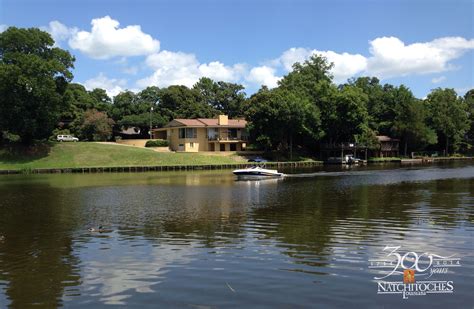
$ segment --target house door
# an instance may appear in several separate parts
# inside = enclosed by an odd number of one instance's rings
[[[225,146],[225,144],[220,144],[220,151],[226,151]]]
[[[215,143],[209,143],[209,151],[215,151]]]
[[[230,151],[236,151],[237,149],[236,144],[230,144]]]

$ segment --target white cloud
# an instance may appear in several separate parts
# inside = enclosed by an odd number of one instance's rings
[[[51,35],[55,42],[55,45],[58,46],[61,41],[63,41],[67,40],[73,36],[79,30],[76,28],[69,28],[60,22],[55,20],[56,21],[52,21],[45,27],[41,27],[42,30],[47,31]]]
[[[122,57],[132,56],[147,55],[158,51],[160,47],[160,42],[149,35],[144,33],[139,25],[131,25],[124,28],[119,28],[119,22],[107,16],[101,18],[93,19],[91,23],[92,27],[91,32],[83,31],[79,31],[72,36],[69,41],[70,48],[79,50],[92,58],[101,59],[106,59],[118,56],[124,56]]]
[[[0,24],[0,33],[4,32],[8,27],[8,26],[4,24]]]
[[[91,79],[87,80],[83,83],[87,90],[92,90],[96,88],[100,88],[106,90],[107,94],[111,97],[115,96],[121,92],[124,91],[127,83],[125,79],[118,79],[108,78],[101,72],[99,75]]]
[[[292,70],[292,67],[294,63],[299,62],[301,63],[308,59],[315,51],[316,50],[312,50],[304,48],[291,48],[286,51],[282,53],[282,54],[274,63],[283,65],[284,69],[288,72]]]
[[[334,67],[330,70],[333,75],[336,83],[340,83],[345,82],[349,78],[354,76],[365,69],[367,66],[367,59],[363,56],[359,54],[353,54],[345,53],[339,54],[330,50],[325,52],[317,52],[327,58],[329,62],[334,62]]]
[[[312,54],[318,54],[327,58],[329,62],[333,62],[334,66],[331,72],[334,76],[334,80],[337,84],[343,82],[349,78],[361,74],[372,75],[381,78],[387,78],[417,74],[426,74],[443,72],[454,68],[450,61],[460,57],[469,50],[474,49],[474,39],[469,40],[459,37],[447,37],[436,39],[430,42],[420,43],[415,43],[407,45],[399,39],[395,37],[380,37],[369,42],[369,48],[370,56],[368,57],[359,54],[339,53],[332,51],[320,51],[315,49],[299,48],[291,48],[282,53],[280,57],[271,61],[269,65],[273,67],[281,66],[288,72],[292,70],[292,67],[295,62],[303,62],[309,58]]]
[[[255,67],[251,69],[246,79],[250,82],[254,84],[261,85],[265,85],[270,88],[272,88],[276,87],[278,82],[278,81],[282,78],[275,75],[275,69],[271,67],[267,66],[262,66],[258,67]]]
[[[202,77],[208,77],[214,80],[232,82],[236,82],[240,80],[245,71],[245,66],[241,64],[237,64],[232,66],[227,66],[222,63],[217,61],[201,64],[194,54],[168,51],[165,50],[148,56],[145,63],[155,72],[150,76],[140,80],[136,83],[141,87],[153,85],[164,87],[171,85],[183,85],[191,87]]]
[[[474,40],[469,40],[459,37],[446,37],[423,43],[415,43],[406,45],[399,39],[395,37],[381,37],[370,42],[370,49],[371,56],[368,60],[367,72],[381,78],[387,78],[399,76],[404,76],[412,74],[420,74],[437,73],[453,69],[453,65],[449,62],[459,57],[470,49],[474,49]]]
[[[331,51],[326,51],[312,50],[304,48],[290,48],[282,54],[279,58],[275,59],[272,63],[281,65],[287,72],[291,71],[294,63],[299,62],[301,63],[310,58],[312,55],[317,54],[326,57],[328,61],[334,63],[334,66],[331,71],[334,77],[335,83],[341,83],[345,81],[349,78],[366,69],[367,65],[367,59],[363,56],[359,54],[350,54],[345,52],[341,54]]]
[[[433,84],[434,83],[435,84],[440,83],[446,80],[446,77],[444,76],[439,76],[441,77],[436,77],[431,80]]]
[[[363,75],[376,76],[383,79],[419,74],[433,74],[455,69],[453,61],[474,48],[474,39],[467,39],[460,37],[445,37],[426,42],[407,44],[395,37],[379,37],[369,42],[367,55],[353,53],[295,47],[285,51],[277,58],[254,67],[249,67],[244,64],[227,65],[219,61],[201,63],[194,54],[170,51],[160,51],[160,42],[142,31],[140,25],[131,25],[121,28],[119,22],[108,16],[91,20],[92,29],[88,32],[68,27],[58,21],[51,21],[44,29],[52,35],[56,42],[68,41],[71,48],[76,49],[93,58],[106,59],[117,57],[114,63],[120,65],[122,73],[135,75],[145,67],[151,68],[154,72],[149,76],[138,80],[136,84],[141,87],[152,85],[163,87],[171,85],[184,85],[191,87],[203,76],[216,80],[241,83],[248,82],[250,86],[262,86],[275,87],[283,74],[290,72],[295,62],[303,62],[314,54],[322,55],[335,64],[331,70],[335,83],[341,83],[354,76]],[[115,93],[124,86],[123,80],[106,78],[102,73],[88,82],[96,82],[106,84],[109,92]],[[142,65],[129,65],[126,58],[130,56],[148,56]],[[432,82],[436,84],[445,80],[444,76],[432,77]],[[0,25],[0,32],[6,29],[7,25]]]
[[[463,96],[470,90],[474,89],[474,84],[471,86],[465,87],[455,88],[456,93],[457,92],[459,96]]]

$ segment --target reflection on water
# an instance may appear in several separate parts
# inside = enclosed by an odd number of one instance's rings
[[[0,178],[0,265],[0,307],[24,308],[34,304],[41,308],[122,305],[129,307],[274,306],[370,307],[411,305],[424,306],[435,303],[440,306],[471,307],[474,272],[474,165],[464,164],[402,168],[384,170],[380,167],[363,167],[345,171],[324,167],[314,170],[288,170],[289,178],[238,182],[229,171],[121,174],[8,176]],[[387,245],[400,245],[408,250],[435,252],[442,255],[456,254],[462,258],[462,270],[449,275],[455,283],[455,295],[431,295],[403,300],[398,296],[377,295],[372,271],[367,268],[368,262]],[[103,233],[90,233],[88,227],[102,225],[110,231]]]

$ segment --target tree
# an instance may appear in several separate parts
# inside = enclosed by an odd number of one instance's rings
[[[49,137],[52,131],[58,122],[61,113],[65,105],[63,96],[73,76],[70,70],[73,66],[74,58],[68,51],[54,47],[54,41],[49,34],[36,28],[22,29],[11,27],[0,34],[0,131],[6,131],[20,136],[23,143],[28,144],[35,139],[41,139]]]
[[[349,85],[352,85],[362,90],[367,95],[368,99],[367,103],[368,121],[369,128],[374,131],[384,134],[388,134],[390,130],[391,124],[389,104],[387,104],[383,97],[386,95],[386,91],[390,89],[389,87],[385,88],[381,86],[377,77],[360,77],[358,78],[349,80]]]
[[[214,116],[218,113],[214,108],[203,101],[198,90],[194,89],[190,89],[185,86],[170,86],[167,88],[161,90],[160,97],[160,101],[158,108],[162,116],[169,121],[176,118],[209,118]]]
[[[327,138],[329,128],[337,116],[335,108],[334,100],[337,93],[337,88],[332,82],[332,76],[329,71],[333,68],[333,64],[328,62],[326,58],[319,55],[314,55],[301,64],[296,62],[293,66],[293,71],[284,77],[279,83],[279,88],[293,93],[297,96],[306,98],[313,106],[319,116],[318,124],[320,132],[317,134],[320,139]]]
[[[402,84],[399,88],[394,88],[394,118],[392,122],[392,132],[394,132],[396,136],[401,138],[404,145],[404,155],[407,156],[408,145],[411,145],[413,148],[436,143],[437,139],[435,132],[427,126],[427,111],[423,102],[415,98],[410,90]]]
[[[84,113],[83,120],[81,127],[81,137],[82,137],[88,140],[97,141],[102,141],[106,140],[110,138],[112,134],[112,126],[114,125],[114,121],[108,117],[106,113],[102,112],[92,109],[93,110],[88,110]]]
[[[263,88],[250,98],[249,107],[247,118],[250,122],[249,129],[251,135],[257,144],[267,150],[273,149],[290,150],[290,158],[292,155],[293,143],[295,138],[300,140],[313,141],[319,138],[320,130],[319,126],[320,124],[319,111],[305,98],[288,91],[280,89],[268,90],[267,88]]]
[[[138,99],[136,94],[131,91],[124,91],[115,96],[114,98],[112,107],[110,109],[110,114],[113,120],[117,122],[125,116],[135,114],[135,105]]]
[[[430,119],[432,126],[438,133],[438,141],[440,141],[440,136],[444,139],[445,145],[445,153],[449,155],[449,145],[452,144],[452,150],[456,151],[469,128],[469,123],[467,107],[462,99],[458,97],[454,89],[445,88],[445,89],[438,88],[431,91],[427,98],[427,102],[430,112]]]
[[[231,118],[241,117],[244,115],[245,101],[245,92],[243,92],[244,88],[242,85],[220,81],[217,83],[208,78],[203,77],[192,87],[199,92],[203,101],[210,106],[222,114],[226,114]]]
[[[467,137],[469,142],[470,142],[471,147],[474,146],[474,89],[470,89],[464,96],[464,100],[467,108],[468,113],[469,129],[467,133]]]
[[[91,97],[94,101],[94,108],[100,111],[108,111],[110,108],[112,103],[111,98],[107,95],[106,90],[99,88],[95,88],[91,91],[89,91],[89,93]]]
[[[336,95],[334,99],[333,105],[335,108],[331,116],[331,120],[328,124],[326,131],[327,138],[332,142],[337,142],[354,141],[356,135],[364,135],[369,129],[367,106],[368,96],[362,92],[362,90],[354,86],[347,85],[342,87],[340,91]]]

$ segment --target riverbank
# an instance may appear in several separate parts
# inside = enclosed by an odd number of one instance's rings
[[[231,163],[229,164],[217,164],[173,165],[138,166],[121,166],[99,167],[88,167],[66,168],[47,168],[25,169],[9,169],[11,170],[0,169],[0,174],[40,174],[63,173],[102,173],[111,172],[115,173],[120,172],[137,172],[160,171],[175,171],[198,170],[207,170],[230,169],[244,168],[254,166],[256,163]],[[298,162],[269,162],[262,164],[267,168],[292,168],[319,166],[325,163],[321,161],[302,161]]]
[[[47,150],[36,154],[12,154],[0,149],[0,174],[33,174],[56,173],[87,173],[165,171],[196,170],[206,170],[243,168],[254,165],[254,163],[248,163],[247,158],[234,153],[225,155],[208,153],[160,153],[150,149],[134,147],[125,147],[121,145],[79,142],[79,143],[52,143]],[[443,161],[464,160],[472,160],[474,157],[434,157],[436,158],[413,159],[389,158],[374,158],[368,161],[369,164],[397,163],[404,164],[417,164],[434,163]],[[269,168],[281,168],[321,166],[324,161],[306,160],[287,162],[268,162],[263,165]]]
[[[80,173],[113,172],[165,171],[204,169],[218,169],[243,167],[251,165],[244,156],[233,153],[227,155],[207,153],[170,153],[157,152],[151,149],[134,147],[126,147],[119,145],[84,142],[77,143],[53,143],[35,153],[15,153],[5,150],[0,150],[0,174],[39,173]],[[268,167],[279,167],[283,164],[288,167],[317,165],[323,163],[318,161],[303,161],[299,162],[289,162],[267,163]]]

